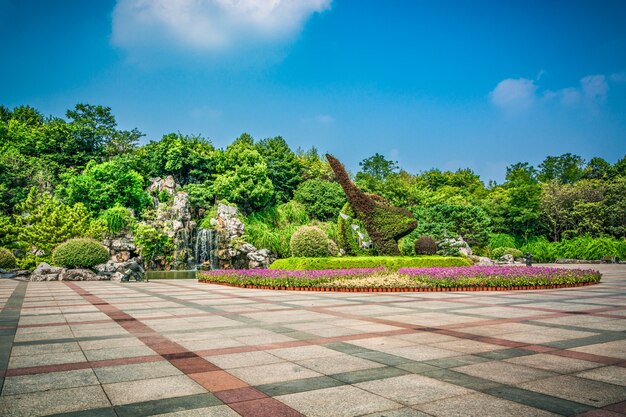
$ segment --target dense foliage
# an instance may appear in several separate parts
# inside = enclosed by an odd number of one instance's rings
[[[626,156],[612,164],[598,157],[586,161],[571,153],[548,157],[535,167],[523,161],[507,167],[504,182],[486,184],[468,168],[452,172],[431,169],[411,174],[378,153],[363,160],[353,180],[361,190],[388,206],[398,207],[399,212],[383,210],[375,204],[365,217],[344,208],[346,197],[327,162],[315,148],[293,151],[281,136],[257,140],[244,133],[224,149],[215,148],[207,138],[172,132],[139,145],[143,134],[136,129],[121,129],[109,107],[78,104],[62,117],[46,116],[28,105],[10,109],[0,106],[0,245],[14,251],[19,266],[33,268],[37,262],[50,259],[52,248],[72,237],[102,237],[128,228],[137,232],[142,253],[159,263],[172,255],[172,240],[158,231],[134,226],[154,213],[154,198],[165,201],[168,196],[149,195],[145,192],[150,178],[172,176],[188,194],[194,219],[204,226],[218,199],[237,204],[246,217],[246,239],[259,248],[266,247],[279,257],[290,256],[289,241],[298,226],[317,225],[348,254],[365,255],[372,251],[359,245],[373,239],[380,253],[397,252],[396,241],[367,233],[368,223],[397,237],[407,230],[402,214],[413,213],[418,227],[399,242],[402,254],[413,255],[414,242],[422,235],[432,236],[439,245],[445,239],[462,236],[478,254],[491,256],[494,249],[501,247],[532,252],[535,261],[553,261],[560,258],[599,259],[609,256],[626,259]],[[350,216],[350,220],[341,219],[339,211]]]
[[[414,250],[416,255],[434,255],[437,251],[437,243],[432,237],[428,236],[422,236],[416,240],[414,244]]]
[[[104,263],[109,259],[109,254],[107,249],[96,240],[83,238],[74,238],[62,243],[56,247],[52,253],[52,262],[56,265],[66,267],[90,268],[96,265]]]
[[[391,270],[396,270],[403,267],[425,267],[436,266],[440,267],[461,266],[466,266],[471,264],[467,259],[459,257],[426,256],[412,257],[370,256],[359,256],[357,257],[338,257],[316,258],[294,258],[279,259],[273,262],[269,269],[299,270],[338,269],[361,268],[369,268],[384,267]]]
[[[292,256],[297,257],[325,257],[329,255],[328,246],[328,239],[324,231],[315,226],[302,226],[294,232],[290,240],[290,247]]]
[[[0,248],[0,269],[11,269],[16,267],[16,259],[12,252],[9,250],[5,248]]]

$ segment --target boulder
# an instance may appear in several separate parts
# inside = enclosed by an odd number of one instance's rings
[[[483,256],[477,258],[479,259],[476,262],[475,260],[475,265],[482,266],[491,266],[495,265],[495,262],[488,257],[481,257]]]
[[[99,275],[88,269],[80,269],[64,269],[59,275],[59,281],[90,281],[103,280],[108,279],[103,276]]]
[[[59,276],[64,269],[60,267],[54,267],[48,264],[49,263],[41,262],[37,267],[30,275],[30,281],[51,281],[58,280]]]
[[[261,249],[256,251],[247,253],[247,257],[249,261],[249,269],[264,269],[268,268],[273,261],[270,251],[267,249]]]

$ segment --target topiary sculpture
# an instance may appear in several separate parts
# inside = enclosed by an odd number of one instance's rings
[[[391,206],[381,197],[368,195],[359,189],[350,179],[343,165],[331,155],[327,154],[326,157],[335,174],[336,179],[342,187],[357,218],[362,221],[377,252],[381,255],[388,255],[395,256],[400,255],[397,241],[417,227],[417,222],[409,210]]]
[[[290,245],[292,256],[297,257],[325,257],[329,255],[329,246],[328,239],[324,231],[322,231],[318,226],[302,226],[294,232],[291,238]]]
[[[434,255],[437,251],[438,247],[434,239],[428,236],[422,236],[414,242],[414,250],[417,255]]]
[[[16,267],[16,259],[12,252],[9,250],[4,248],[0,248],[0,269],[12,269]]]
[[[73,268],[90,268],[96,265],[107,262],[109,258],[108,250],[96,240],[85,238],[74,238],[58,245],[53,251],[52,256],[52,260],[55,265]]]

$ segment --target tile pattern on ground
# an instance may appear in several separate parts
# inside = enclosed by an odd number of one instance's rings
[[[106,282],[45,282],[29,283],[4,279],[0,281],[0,415],[131,416],[157,415],[178,417],[207,416],[399,416],[512,415],[545,416],[555,415],[626,416],[626,265],[592,265],[604,272],[603,282],[592,287],[552,290],[440,293],[328,293],[251,290],[200,284],[192,280],[121,284]]]

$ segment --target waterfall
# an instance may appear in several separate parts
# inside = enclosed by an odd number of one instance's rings
[[[197,234],[194,253],[196,264],[199,267],[208,261],[210,269],[218,269],[218,259],[215,253],[219,237],[216,231],[212,229],[200,229]]]

